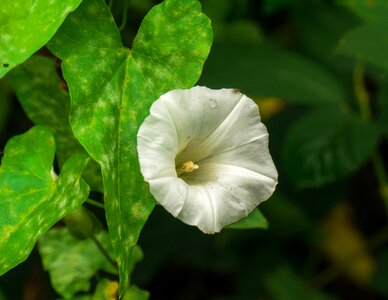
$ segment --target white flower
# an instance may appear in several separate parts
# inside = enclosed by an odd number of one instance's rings
[[[190,225],[194,225],[206,233],[214,233],[248,215],[257,205],[271,196],[277,183],[277,172],[268,150],[268,135],[266,127],[261,123],[257,105],[250,99],[236,90],[230,89],[214,90],[198,86],[187,90],[173,90],[163,95],[152,105],[151,112],[139,129],[137,147],[141,170],[145,180],[149,183],[151,192],[157,201],[175,217]]]

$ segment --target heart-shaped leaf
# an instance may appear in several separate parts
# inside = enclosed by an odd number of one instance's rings
[[[58,179],[52,170],[55,148],[54,138],[47,128],[40,126],[36,126],[24,134],[14,137],[7,143],[2,160],[0,172],[0,275],[12,268],[26,259],[40,236],[44,234],[48,229],[68,213],[78,207],[88,198],[89,186],[81,179],[81,175],[89,160],[88,156],[84,154],[78,154],[70,158],[64,165]]]
[[[111,14],[103,0],[85,0],[75,12],[71,14],[50,43],[49,48],[63,61],[62,68],[64,76],[68,83],[72,102],[70,120],[75,135],[88,152],[101,166],[104,184],[106,216],[116,258],[119,266],[120,282],[120,295],[122,295],[128,276],[131,252],[137,241],[140,232],[154,206],[154,202],[140,173],[136,148],[136,137],[138,128],[148,113],[152,102],[162,94],[172,89],[191,87],[199,78],[203,64],[209,52],[212,40],[212,33],[209,19],[201,13],[200,4],[198,0],[167,0],[152,9],[143,20],[131,50],[123,47],[120,36]]]
[[[57,30],[69,13],[75,9],[81,2],[81,0],[14,0],[10,1],[2,1],[0,8],[0,79],[11,69],[24,61],[36,51],[47,43]]]

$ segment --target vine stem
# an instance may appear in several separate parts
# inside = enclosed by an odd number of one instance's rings
[[[86,202],[87,203],[93,206],[103,209],[105,209],[104,204],[95,200],[89,199],[87,199]]]
[[[124,6],[122,17],[122,21],[121,24],[118,29],[120,32],[124,30],[127,23],[127,19],[128,11],[130,5],[130,1],[125,1]]]
[[[361,116],[364,120],[369,121],[372,119],[372,116],[370,104],[370,97],[365,85],[364,74],[363,66],[359,63],[357,63],[354,70],[353,76],[354,86],[354,90],[355,94],[361,114]],[[388,213],[388,176],[384,167],[383,159],[377,149],[372,156],[372,162],[375,173],[378,181],[379,187],[379,192],[385,204]]]

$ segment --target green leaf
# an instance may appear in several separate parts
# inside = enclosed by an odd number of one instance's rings
[[[388,69],[388,58],[386,54],[388,51],[388,39],[383,38],[386,34],[388,30],[388,17],[385,23],[376,23],[366,24],[355,29],[347,33],[340,43],[337,49],[338,53],[346,54],[355,57],[361,61],[370,63],[387,71]]]
[[[12,1],[3,1],[0,7],[0,45],[0,78],[17,65],[24,61],[36,51],[47,43],[55,33],[69,13],[77,8],[82,0],[14,0]]]
[[[246,217],[226,227],[226,228],[233,229],[267,229],[268,227],[268,221],[260,211],[259,209],[256,209]]]
[[[148,300],[150,295],[151,294],[147,291],[139,288],[137,286],[131,285],[126,291],[123,297],[123,300]]]
[[[335,77],[327,71],[312,61],[305,58],[294,53],[284,51],[265,44],[259,45],[214,45],[212,52],[205,66],[203,74],[200,81],[200,84],[215,88],[232,87],[241,89],[245,93],[255,97],[279,97],[290,103],[299,103],[311,105],[341,103],[345,100],[344,90]]]
[[[86,153],[84,149],[75,138],[70,127],[69,119],[70,103],[70,99],[69,95],[61,86],[61,82],[56,71],[56,61],[50,58],[39,56],[34,56],[10,72],[9,77],[16,92],[18,99],[29,119],[38,125],[44,125],[48,127],[54,135],[57,146],[56,150],[59,166],[62,167],[63,163],[72,155],[76,153]],[[90,162],[82,177],[91,185],[92,190],[103,191],[101,173],[98,163]]]
[[[87,292],[90,287],[90,279],[96,274],[99,269],[114,274],[116,271],[106,258],[100,251],[91,239],[81,241],[73,237],[66,228],[60,228],[51,230],[39,240],[39,252],[42,258],[44,269],[49,272],[52,285],[57,292],[66,299],[73,299],[74,294],[82,291]],[[113,251],[108,233],[105,230],[96,235],[96,238],[108,253],[113,256]]]
[[[368,21],[377,22],[381,21],[385,22],[387,20],[388,8],[388,2],[385,0],[375,0],[371,1],[359,0],[337,0],[337,3],[342,5],[353,11],[357,15],[361,18]]]
[[[364,121],[350,113],[341,113],[340,111],[332,109],[321,109],[310,113],[297,121],[290,129],[285,139],[284,150],[284,163],[291,179],[300,187],[312,187],[319,186],[343,177],[350,174],[358,169],[370,157],[377,146],[379,140],[380,134],[378,127],[371,123]]]
[[[132,248],[136,244],[139,234],[154,206],[155,201],[151,198],[148,188],[140,173],[136,148],[136,137],[138,128],[148,113],[152,102],[165,92],[177,88],[189,88],[194,84],[200,75],[204,61],[209,53],[212,37],[212,33],[209,19],[201,13],[200,4],[197,0],[167,0],[152,9],[143,20],[131,50],[123,47],[118,30],[106,5],[103,0],[84,0],[77,11],[70,15],[50,44],[50,49],[63,60],[62,70],[69,86],[71,98],[70,122],[75,135],[88,152],[101,166],[104,184],[106,214],[109,230],[119,267],[121,296],[128,278],[128,270]]]
[[[0,237],[0,275],[12,268],[26,259],[40,236],[44,234],[48,229],[68,213],[78,207],[87,199],[89,188],[81,178],[81,174],[89,159],[86,155],[78,154],[70,158],[65,164],[58,179],[52,172],[55,147],[55,142],[50,132],[44,127],[36,126],[24,134],[14,137],[8,142],[4,151],[4,155],[0,169]]]
[[[287,266],[282,266],[265,279],[265,284],[271,296],[271,299],[276,300],[298,300],[302,299],[315,300],[332,300],[337,299],[330,295],[330,296],[321,292],[312,290],[307,287],[307,283],[301,278],[291,269]]]
[[[347,32],[360,24],[360,20],[345,8],[340,6],[326,5],[319,4],[301,5],[293,10],[293,15],[297,28],[298,38],[302,43],[304,48],[313,56],[329,65],[332,69],[340,71],[346,76],[353,71],[354,66],[354,62],[352,58],[345,59],[344,56],[334,52],[340,40]]]

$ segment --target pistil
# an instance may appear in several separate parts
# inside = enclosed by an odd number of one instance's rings
[[[178,177],[185,173],[190,173],[199,168],[198,164],[197,166],[193,161],[185,161],[180,168],[177,168],[177,175]]]

